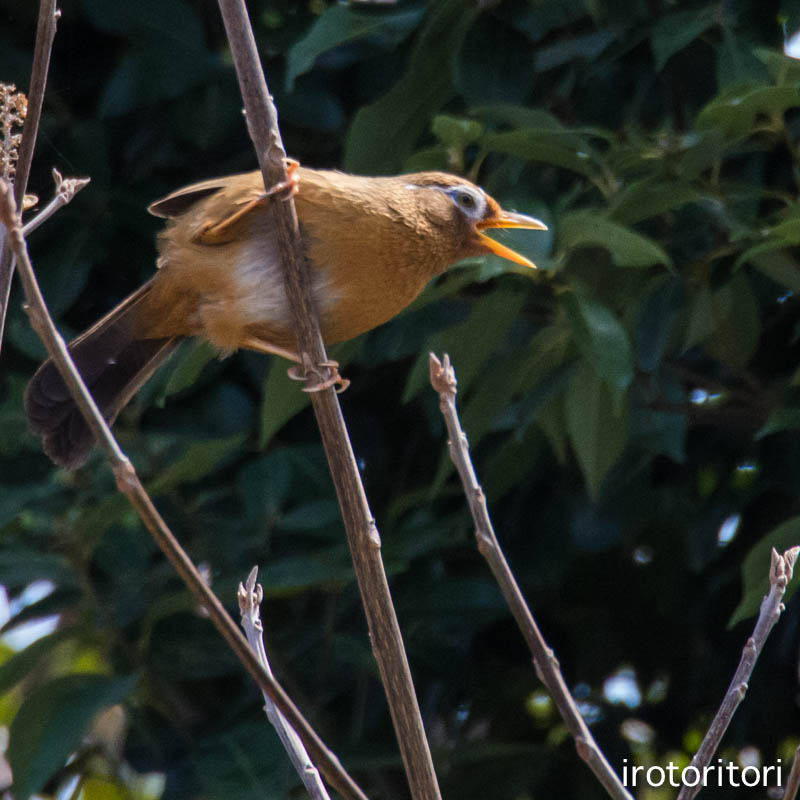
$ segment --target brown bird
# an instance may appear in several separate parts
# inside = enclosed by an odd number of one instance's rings
[[[148,281],[69,345],[70,354],[109,424],[186,336],[200,336],[226,355],[240,348],[278,354],[299,362],[289,314],[269,204],[286,186],[265,193],[260,171],[203,181],[179,190],[152,204],[148,211],[169,221],[159,237],[158,272]],[[538,219],[505,211],[488,194],[465,179],[435,171],[380,178],[303,168],[291,162],[291,189],[300,188],[295,199],[301,231],[312,272],[312,292],[326,344],[351,339],[396,316],[419,295],[429,280],[465,257],[491,253],[532,268],[531,261],[482,233],[491,228],[547,229]],[[87,459],[95,440],[51,360],[42,364],[28,385],[24,401],[32,432],[42,435],[44,450],[55,463],[74,470]]]

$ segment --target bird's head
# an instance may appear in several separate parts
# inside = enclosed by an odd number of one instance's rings
[[[529,268],[536,268],[535,264],[527,258],[486,235],[485,230],[504,228],[547,230],[547,226],[536,218],[503,210],[495,200],[480,188],[464,179],[444,173],[429,172],[403,176],[405,190],[418,192],[417,204],[426,221],[438,237],[449,242],[459,259],[470,256],[491,253]]]

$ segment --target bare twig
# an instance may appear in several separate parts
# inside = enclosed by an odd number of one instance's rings
[[[17,262],[26,297],[31,324],[40,336],[74,399],[109,461],[119,489],[128,499],[174,568],[218,630],[262,691],[269,695],[301,737],[331,784],[346,798],[366,800],[365,796],[321,740],[272,676],[264,670],[242,634],[219,600],[209,587],[161,517],[142,485],[132,465],[115,440],[70,357],[66,344],[56,329],[39,288],[28,254],[11,187],[6,181],[0,181],[0,223],[5,226],[9,243]]]
[[[583,719],[567,687],[552,649],[547,645],[510,569],[497,539],[489,516],[485,497],[476,476],[469,453],[467,438],[461,426],[455,402],[457,387],[455,373],[446,354],[441,362],[432,352],[430,358],[430,381],[440,397],[440,406],[448,430],[450,455],[461,479],[474,523],[478,549],[488,563],[491,570],[532,654],[536,673],[549,692],[576,744],[576,749],[611,797],[617,800],[633,800],[631,796],[609,764]]]
[[[795,751],[791,769],[784,789],[783,800],[795,800],[800,783],[800,745]]]
[[[364,490],[338,401],[332,389],[312,393],[312,402],[342,513],[370,634],[370,639],[388,701],[412,795],[415,800],[439,800],[440,794],[412,680],[380,553],[381,542]],[[286,180],[285,155],[277,123],[277,113],[268,92],[243,0],[218,0],[220,5],[243,97],[248,129],[253,140],[266,188]],[[286,290],[299,352],[312,368],[327,361],[310,290],[311,284],[293,200],[273,205],[280,256],[284,271]]]
[[[800,551],[800,547],[793,547],[781,555],[773,548],[771,553],[770,576],[770,591],[762,600],[759,616],[752,635],[745,644],[739,664],[721,704],[698,750],[689,764],[702,774],[703,768],[710,763],[736,710],[746,694],[748,683],[758,657],[771,630],[779,618],[784,608],[782,601],[787,586],[792,577],[794,564]],[[690,785],[684,782],[677,796],[677,800],[691,800],[701,788],[700,783]],[[688,768],[681,774],[686,775]]]
[[[26,237],[52,216],[61,208],[71,202],[75,195],[90,182],[90,178],[72,178],[64,179],[55,167],[52,171],[55,185],[55,194],[52,200],[32,219],[25,224],[22,229],[23,237]]]
[[[275,729],[293,765],[312,800],[331,800],[323,784],[318,771],[311,760],[306,749],[291,726],[268,696],[264,693],[265,709],[268,719]],[[258,567],[253,567],[245,584],[239,583],[238,597],[242,626],[250,646],[256,654],[262,666],[267,673],[272,674],[263,641],[263,627],[261,622],[259,608],[263,598],[263,588],[257,582]]]
[[[40,0],[40,4],[30,84],[28,94],[28,104],[14,180],[14,190],[16,206],[22,208],[23,204],[40,122],[51,52],[60,12],[56,7],[56,0]],[[5,245],[4,239],[0,235],[0,352],[2,348],[3,336],[14,269],[12,248]]]

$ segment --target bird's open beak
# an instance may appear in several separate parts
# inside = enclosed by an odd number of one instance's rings
[[[480,221],[475,226],[478,233],[478,237],[481,244],[494,254],[511,261],[530,268],[537,268],[534,263],[520,254],[496,241],[483,233],[485,229],[506,228],[511,228],[541,230],[547,230],[547,226],[538,219],[528,216],[511,212],[502,211],[497,215]]]

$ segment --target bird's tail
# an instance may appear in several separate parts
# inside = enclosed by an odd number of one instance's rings
[[[133,396],[174,351],[180,342],[180,337],[142,339],[138,324],[143,304],[152,284],[148,282],[71,343],[68,349],[81,375],[105,419],[110,425]],[[69,392],[63,379],[52,361],[48,359],[39,368],[29,383],[25,395],[25,407],[31,431],[42,436],[44,452],[59,466],[75,470],[87,459],[95,443],[94,437]]]

